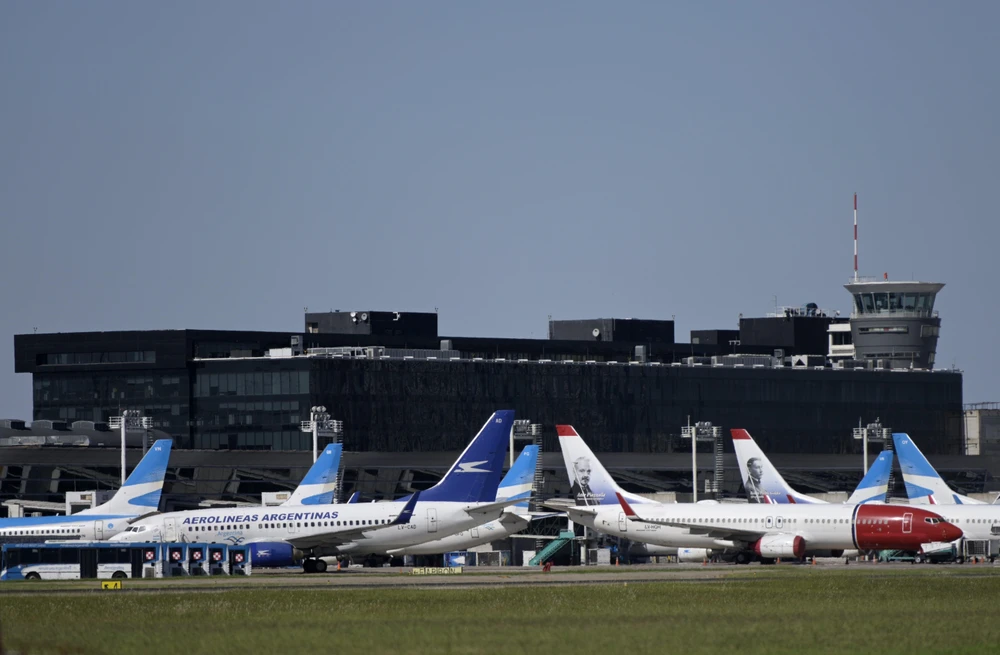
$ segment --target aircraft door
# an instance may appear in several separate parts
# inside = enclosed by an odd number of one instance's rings
[[[433,533],[437,532],[437,515],[436,508],[427,508],[427,519],[428,533]]]
[[[94,533],[94,540],[100,541],[104,540],[103,521],[95,521],[93,525]]]
[[[910,534],[912,530],[913,513],[904,513],[902,525],[902,532],[905,534]]]
[[[619,514],[618,527],[621,532],[627,532],[628,520],[624,512],[620,512]]]
[[[773,517],[769,516],[768,515],[765,519],[765,528],[769,529],[773,527]]]
[[[175,519],[164,519],[164,541],[169,542],[174,542],[178,540],[177,535],[177,528]]]
[[[783,518],[779,516],[775,518],[775,522],[774,524],[776,529],[782,529],[783,525]]]
[[[479,526],[476,526],[471,529],[471,537],[475,539],[479,539]]]

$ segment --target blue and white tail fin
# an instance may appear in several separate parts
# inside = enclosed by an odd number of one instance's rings
[[[81,515],[95,514],[137,516],[157,511],[159,504],[172,445],[172,440],[164,439],[155,442],[126,480],[124,484],[109,501],[97,507],[87,509],[77,513]]]
[[[888,488],[888,482],[892,472],[893,458],[893,452],[889,450],[883,450],[872,464],[857,488],[846,502],[850,504],[862,504],[871,502],[880,503],[887,502]]]
[[[573,498],[577,505],[619,505],[615,494],[619,493],[631,503],[636,504],[650,503],[654,501],[623,491],[616,483],[574,428],[569,425],[557,425],[556,427]]]
[[[342,443],[329,444],[318,457],[291,496],[281,505],[298,505],[329,504],[333,502],[342,453]]]
[[[361,496],[359,491],[355,491],[346,502],[349,504],[355,504],[359,502]]]
[[[514,421],[514,410],[502,410],[494,413],[487,421],[476,436],[438,484],[422,492],[421,497],[424,501],[441,501],[495,503],[502,473],[503,463]]]
[[[750,503],[803,504],[826,504],[822,500],[807,496],[796,491],[787,483],[745,429],[731,429],[731,434],[745,492]]]
[[[515,513],[527,515],[529,511],[528,499],[533,491],[534,479],[539,453],[539,447],[535,445],[529,445],[524,448],[506,475],[500,483],[496,497],[497,501],[522,498],[525,500],[516,504],[510,509]]]
[[[957,504],[985,504],[980,501],[958,494],[949,487],[927,460],[909,436],[905,433],[894,433],[893,438],[896,454],[899,460],[908,497],[911,504],[940,504],[944,505]]]

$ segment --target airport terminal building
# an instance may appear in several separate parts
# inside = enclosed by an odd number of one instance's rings
[[[33,423],[10,421],[0,427],[0,450],[8,463],[0,483],[0,499],[55,496],[117,479],[115,450],[88,455],[89,466],[79,466],[78,448],[53,448],[81,431],[106,432],[108,419],[132,408],[151,418],[153,429],[174,438],[175,452],[165,495],[171,506],[189,506],[196,498],[259,502],[259,492],[293,487],[311,461],[311,435],[299,428],[318,404],[343,424],[345,459],[344,491],[384,498],[432,484],[495,409],[512,408],[532,424],[543,451],[544,494],[559,494],[566,482],[553,426],[571,422],[612,470],[637,491],[691,491],[690,441],[681,437],[682,425],[706,421],[723,428],[744,427],[807,490],[843,489],[860,479],[860,448],[851,429],[878,418],[882,424],[912,434],[926,454],[954,458],[964,456],[961,372],[932,370],[938,329],[914,338],[915,311],[879,287],[886,297],[867,301],[859,296],[873,291],[852,287],[860,327],[811,305],[780,310],[766,317],[740,319],[738,330],[693,330],[689,343],[676,342],[673,321],[623,319],[551,320],[547,339],[503,339],[439,336],[436,314],[366,311],[306,313],[302,332],[179,330],[16,335],[15,370],[33,376]],[[711,478],[722,495],[739,493],[739,479],[728,442],[724,452],[699,454],[699,488]],[[980,452],[979,470],[968,482],[974,492],[987,481],[991,452]],[[939,325],[931,297],[924,300],[924,323]],[[892,331],[896,318],[907,328]]]

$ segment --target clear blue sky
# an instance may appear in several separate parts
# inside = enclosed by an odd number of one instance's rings
[[[851,274],[852,192],[859,192],[862,273],[946,282],[937,304],[944,319],[937,363],[965,369],[965,402],[1000,400],[1000,353],[993,340],[1000,319],[997,204],[1000,2],[342,2],[10,2],[0,3],[0,302],[0,416],[30,418],[30,376],[13,374],[14,333],[167,328],[302,330],[304,308],[439,310],[443,334],[543,337],[548,313],[558,318],[675,316],[682,341],[691,329],[735,327],[738,315],[762,315],[777,303],[851,309],[843,284]]]

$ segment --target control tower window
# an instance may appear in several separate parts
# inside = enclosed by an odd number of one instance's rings
[[[884,293],[876,293],[874,294],[875,311],[877,312],[886,311],[889,307],[888,298],[888,294]]]

